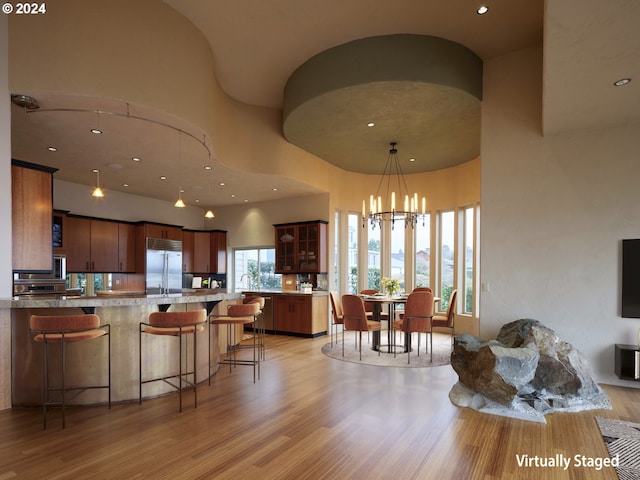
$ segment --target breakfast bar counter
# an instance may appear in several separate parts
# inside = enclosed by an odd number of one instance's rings
[[[116,291],[111,294],[92,297],[77,296],[56,298],[17,298],[0,300],[0,307],[11,308],[12,377],[12,406],[33,406],[42,404],[42,344],[35,342],[29,330],[29,318],[33,315],[69,315],[87,313],[97,313],[102,323],[111,325],[111,361],[112,401],[118,402],[138,400],[139,323],[147,321],[150,313],[154,311],[190,311],[204,308],[211,313],[241,299],[241,293],[228,293],[223,290],[205,290],[187,293],[162,295],[118,295]],[[67,350],[67,378],[69,383],[89,384],[106,381],[106,370],[103,360],[107,354],[107,342],[79,342]],[[174,359],[178,348],[178,343],[167,338],[155,338],[145,335],[145,370],[151,376],[156,377],[175,373]],[[209,360],[208,336],[209,330],[206,326],[205,331],[197,335],[197,358],[198,382],[207,381]],[[211,365],[217,365],[220,353],[219,338],[226,339],[226,332],[220,332],[216,326],[211,328]],[[79,404],[95,404],[106,403],[106,392],[86,391],[71,403]],[[162,382],[144,386],[143,397],[158,396],[175,390]],[[52,380],[57,382],[56,371],[60,369],[54,365],[51,369]],[[52,345],[51,358],[56,358],[55,348],[60,345]]]

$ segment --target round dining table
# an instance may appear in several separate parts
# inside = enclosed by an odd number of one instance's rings
[[[392,323],[395,317],[396,306],[406,304],[408,298],[407,294],[390,296],[382,294],[376,294],[368,295],[362,294],[360,296],[364,302],[372,305],[372,319],[378,322],[382,322],[382,308],[385,304],[389,310],[388,315],[387,344],[381,344],[381,330],[372,331],[372,349],[384,353],[391,353],[398,352],[397,348],[401,348],[401,352],[407,352],[411,350],[411,335],[404,335],[404,344],[401,346],[395,345],[395,341],[391,342],[393,333]],[[434,303],[440,302],[440,297],[434,297]]]

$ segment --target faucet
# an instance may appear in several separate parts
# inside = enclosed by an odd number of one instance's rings
[[[250,288],[249,281],[250,281],[250,277],[249,274],[245,273],[246,274],[241,275],[240,279],[240,283],[242,283],[244,278],[246,277],[247,279],[247,289]]]

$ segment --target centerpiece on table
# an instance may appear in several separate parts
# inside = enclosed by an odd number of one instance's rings
[[[400,284],[398,279],[390,278],[386,277],[382,277],[381,281],[381,285],[384,291],[392,298],[400,289]]]

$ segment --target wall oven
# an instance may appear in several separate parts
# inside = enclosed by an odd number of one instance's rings
[[[57,254],[53,256],[52,272],[43,273],[14,273],[13,287],[14,296],[35,296],[48,295],[53,296],[64,295],[66,291],[66,256]]]

